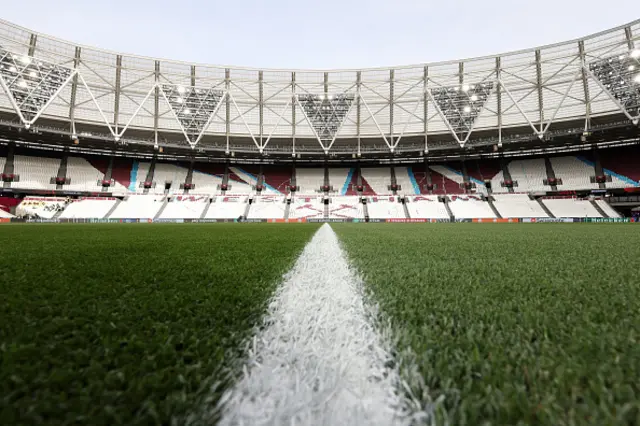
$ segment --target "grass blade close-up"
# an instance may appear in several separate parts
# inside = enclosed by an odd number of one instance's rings
[[[222,224],[216,225],[61,225],[3,226],[0,230],[0,424],[92,424],[168,424],[190,414],[205,397],[215,402],[219,394],[209,395],[209,388],[215,380],[226,380],[225,371],[242,353],[242,342],[250,336],[252,328],[260,323],[268,299],[318,226],[314,225],[278,226]]]
[[[412,351],[407,361],[416,362],[425,384],[414,384],[414,391],[426,391],[425,403],[439,400],[438,424],[466,424],[625,425],[640,424],[640,279],[638,272],[640,227],[619,225],[488,225],[442,224],[427,226],[334,224],[352,262],[360,271],[375,299],[391,322],[399,340],[398,352]]]

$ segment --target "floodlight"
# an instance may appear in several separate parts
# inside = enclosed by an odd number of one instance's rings
[[[188,115],[192,113],[191,112],[189,108],[185,108],[183,112]]]
[[[634,81],[636,83],[640,84],[640,74],[639,74],[635,76]]]
[[[20,60],[23,64],[27,65],[31,62],[31,58],[30,57],[25,55],[20,58]]]
[[[182,86],[178,86],[177,91],[181,94],[183,94],[185,92],[185,88]]]
[[[462,88],[463,91],[466,92],[470,89],[469,85],[463,85]]]
[[[475,101],[474,102],[478,100],[478,96],[474,94],[475,95],[473,95],[470,97],[471,101]]]
[[[466,113],[470,113],[471,112],[471,108],[469,106],[465,106],[464,108],[464,112]]]
[[[640,49],[635,49],[630,53],[630,57],[635,59],[640,58]]]
[[[18,86],[22,88],[26,88],[28,86],[26,82],[27,81],[21,80],[20,80],[18,84]]]

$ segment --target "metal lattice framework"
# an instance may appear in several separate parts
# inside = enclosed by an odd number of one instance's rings
[[[7,93],[14,107],[27,127],[31,125],[59,92],[63,86],[69,82],[74,72],[67,68],[39,60],[35,60],[30,56],[26,55],[20,56],[12,54],[0,47],[0,83]]]
[[[304,95],[299,95],[298,99],[306,116],[309,120],[318,137],[319,141],[325,150],[330,149],[350,109],[355,96],[348,94],[340,94],[330,97],[306,94]]]
[[[624,110],[632,117],[640,114],[640,59],[640,52],[636,51],[629,55],[623,55],[611,57],[589,63],[589,69],[608,92],[610,92]]]
[[[439,111],[461,145],[464,145],[473,130],[475,122],[479,115],[493,88],[493,82],[476,84],[437,88],[430,90],[431,95]]]
[[[197,144],[206,128],[216,112],[224,95],[224,91],[212,89],[203,89],[192,87],[188,87],[166,84],[162,84],[162,92],[166,100],[180,123],[182,129],[189,144],[193,145]]]
[[[588,132],[594,122],[624,120],[637,124],[639,119],[640,21],[569,42],[493,56],[415,66],[351,70],[268,70],[220,67],[124,55],[62,41],[0,20],[0,119],[14,126],[49,128],[74,137],[188,148],[218,152],[338,154],[409,152],[479,146],[489,140],[491,144],[511,143],[515,136],[543,141],[554,132],[570,127]]]

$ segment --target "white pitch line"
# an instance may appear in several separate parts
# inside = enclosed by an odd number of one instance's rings
[[[271,301],[263,329],[254,337],[243,376],[236,385],[225,393],[220,401],[222,417],[220,425],[407,425],[425,418],[424,414],[412,409],[413,404],[403,396],[402,385],[397,365],[390,354],[390,343],[381,338],[372,324],[372,312],[365,302],[362,282],[350,267],[336,235],[329,225],[325,223],[307,245]]]

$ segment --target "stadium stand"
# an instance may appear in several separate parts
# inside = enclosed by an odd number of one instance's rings
[[[537,159],[519,160],[511,161],[508,165],[508,169],[511,176],[512,180],[518,184],[517,189],[518,192],[525,192],[546,191],[550,189],[549,187],[544,185],[544,181],[547,177],[544,159],[538,157]],[[494,188],[495,192],[508,192],[508,188],[500,186],[500,181],[495,186],[492,179],[492,184]]]
[[[389,186],[391,183],[391,175],[389,167],[377,167],[375,168],[361,168],[361,173],[363,180],[365,180],[372,190],[374,195],[384,195],[391,194],[391,190],[389,190]]]
[[[324,218],[324,210],[323,197],[320,195],[313,196],[309,195],[305,196],[301,195],[292,196],[289,214],[289,219],[314,218]]]
[[[595,170],[593,164],[590,165],[574,156],[564,156],[562,157],[553,157],[550,159],[556,178],[561,179],[563,183],[558,185],[558,189],[565,190],[588,189],[598,189],[598,184],[590,181],[591,177],[595,175]]]
[[[154,170],[153,181],[155,184],[154,188],[150,189],[148,193],[161,194],[165,194],[165,183],[171,182],[170,188],[166,192],[169,194],[178,194],[184,191],[180,189],[180,185],[184,183],[187,177],[188,169],[177,165],[162,163],[157,163]]]
[[[334,219],[364,219],[364,208],[360,198],[356,196],[343,196],[339,197],[334,197],[330,200],[329,209],[329,218]]]
[[[176,195],[171,197],[169,201],[161,212],[158,218],[161,219],[197,219],[201,217],[209,201],[209,196],[185,195]]]
[[[594,207],[589,200],[583,200],[575,198],[544,198],[543,201],[544,205],[549,209],[556,218],[601,218],[602,216]]]
[[[65,190],[74,191],[80,191],[97,192],[101,190],[101,185],[98,184],[104,178],[104,172],[102,172],[93,166],[90,162],[83,158],[79,157],[69,157],[67,165],[67,178],[69,178],[69,183],[63,186]]]
[[[343,195],[347,195],[355,169],[345,168],[328,168],[329,176],[329,185],[333,187],[334,194]]]
[[[624,147],[598,150],[602,167],[605,174],[612,177],[612,182],[607,183],[606,188],[640,187],[640,146],[636,145]]]
[[[396,219],[406,218],[404,207],[397,196],[375,196],[367,198],[367,205],[368,213],[370,218],[398,218]]]
[[[237,219],[244,216],[246,210],[249,196],[243,195],[220,195],[216,197],[207,211],[205,217],[207,219]]]
[[[86,197],[70,202],[60,216],[60,219],[103,219],[116,204],[119,199],[111,197],[97,198]]]
[[[430,168],[432,182],[435,186],[434,194],[461,194],[465,191],[459,186],[462,181],[462,177],[445,167],[440,165],[432,165]],[[457,180],[453,180],[449,177],[453,177]]]
[[[118,206],[109,217],[111,219],[152,219],[156,217],[165,200],[163,196],[159,195],[131,195],[118,205]]]
[[[284,194],[288,193],[288,187],[291,182],[292,171],[291,167],[279,166],[265,165],[263,168],[264,183],[270,187],[277,192]]]
[[[36,157],[19,155],[15,155],[14,160],[14,174],[19,175],[21,179],[17,182],[12,182],[12,187],[24,189],[51,190],[56,190],[56,183],[51,183],[51,179],[57,175],[60,164],[60,159],[47,157]]]
[[[618,212],[613,209],[609,203],[604,200],[600,199],[596,199],[595,202],[609,218],[620,218],[621,216]]]
[[[469,195],[455,195],[450,197],[450,200],[448,204],[453,216],[457,219],[489,218],[496,218],[495,214],[492,210],[488,202],[482,200],[479,196]]]
[[[397,192],[401,194],[411,195],[420,194],[420,189],[417,182],[415,178],[408,167],[395,167],[396,183],[402,188]]]
[[[324,168],[319,167],[317,168],[306,168],[296,167],[296,184],[299,188],[299,194],[315,194],[319,192],[321,187],[324,185]]]
[[[449,219],[450,217],[448,212],[444,203],[439,201],[438,196],[428,195],[421,195],[419,196],[407,197],[407,208],[411,219]]]
[[[537,201],[530,198],[529,195],[525,194],[513,193],[515,194],[493,194],[494,199],[493,204],[503,218],[542,218],[549,217]]]
[[[284,219],[286,208],[286,197],[279,195],[262,195],[253,197],[252,203],[247,218],[250,219]]]
[[[51,219],[64,210],[67,201],[65,198],[57,197],[32,197],[28,196],[16,207],[16,216],[21,217],[30,217],[46,219]]]

